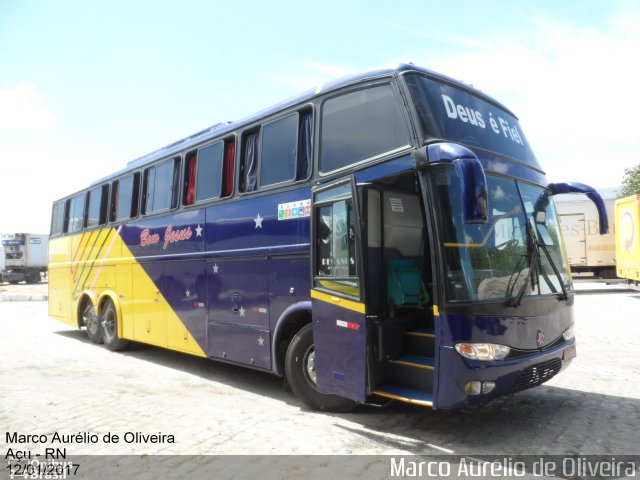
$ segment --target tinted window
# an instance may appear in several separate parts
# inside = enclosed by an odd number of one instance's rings
[[[52,214],[51,235],[59,235],[63,232],[64,218],[65,202],[61,202],[53,205],[53,210]]]
[[[119,221],[131,218],[133,193],[134,189],[134,176],[130,175],[119,180],[114,188],[114,193],[116,205],[116,214],[115,221]]]
[[[262,136],[262,154],[260,172],[260,186],[270,185],[294,179],[295,175],[296,161],[296,152],[298,121],[298,114],[293,114],[264,126]]]
[[[79,231],[83,228],[84,213],[85,199],[85,195],[81,194],[71,199],[70,203],[69,220],[67,231],[71,233]]]
[[[359,297],[359,287],[357,275],[356,238],[356,228],[351,196],[349,185],[342,185],[316,195],[315,202],[332,202],[316,208],[316,248],[315,285],[324,288],[355,297]]]
[[[223,142],[219,142],[199,150],[197,162],[196,201],[221,197],[221,193],[222,175],[224,146]]]
[[[324,172],[332,171],[349,165],[393,150],[408,145],[409,141],[404,120],[389,84],[350,93],[329,99],[323,105],[322,118],[320,170]]]
[[[88,198],[87,227],[102,225],[106,223],[106,207],[108,192],[108,186],[104,186],[95,188],[89,191]]]
[[[146,189],[147,195],[145,213],[149,214],[158,211],[170,209],[175,206],[176,192],[176,174],[177,170],[176,166],[177,162],[172,159],[157,166],[151,167],[147,170],[147,176]]]
[[[417,74],[411,74],[405,76],[426,140],[436,138],[452,140],[456,142],[489,150],[514,158],[525,161],[537,168],[540,166],[531,150],[517,119],[502,109],[466,91]]]
[[[258,132],[250,132],[244,135],[242,155],[242,160],[240,166],[241,191],[246,192],[250,192],[256,190],[257,186],[258,158]]]

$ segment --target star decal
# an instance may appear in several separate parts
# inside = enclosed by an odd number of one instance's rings
[[[264,340],[261,335],[258,339],[258,345],[260,346],[264,346]]]
[[[260,228],[262,228],[262,223],[264,219],[265,218],[261,217],[259,213],[258,213],[257,217],[253,220],[255,223],[255,229]]]
[[[212,267],[213,271],[214,274],[218,274],[219,270],[219,267],[216,262]]]
[[[196,237],[201,237],[202,235],[202,231],[203,229],[199,223],[195,230],[196,232]]]
[[[244,307],[240,307],[239,311],[240,317],[245,317],[245,311]]]

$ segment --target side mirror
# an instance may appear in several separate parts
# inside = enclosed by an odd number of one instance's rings
[[[465,223],[473,223],[478,224],[487,223],[489,209],[487,183],[484,170],[476,155],[469,149],[459,144],[442,142],[428,145],[426,149],[426,158],[424,163],[435,163],[446,162],[452,164],[459,178],[462,193],[463,213]]]
[[[598,192],[593,188],[584,184],[576,182],[571,182],[569,183],[551,183],[546,187],[551,191],[551,195],[571,193],[583,193],[594,203],[597,209],[599,218],[599,228],[601,236],[607,233],[609,229],[608,222],[608,217],[604,201]]]

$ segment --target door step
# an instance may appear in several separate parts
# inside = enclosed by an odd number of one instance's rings
[[[394,360],[389,360],[390,364],[410,366],[411,367],[421,368],[430,370],[434,370],[434,359],[432,358],[416,355],[407,355]]]
[[[407,331],[405,333],[406,335],[424,337],[435,338],[435,331],[432,329],[415,329],[417,330]]]
[[[408,403],[424,406],[433,406],[433,398],[432,393],[422,391],[394,385],[385,385],[376,389],[372,393],[379,396]]]

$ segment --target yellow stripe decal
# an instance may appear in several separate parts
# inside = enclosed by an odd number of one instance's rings
[[[430,370],[434,370],[434,366],[424,365],[416,363],[399,360],[389,360],[389,363],[408,366],[412,367],[425,369]]]
[[[315,299],[329,303],[354,311],[364,314],[366,310],[365,309],[365,305],[362,303],[349,300],[315,290],[311,290],[311,297]]]
[[[440,315],[439,311],[439,307],[438,306],[434,304],[433,307],[433,312],[434,316],[438,316]]]
[[[435,338],[435,334],[430,333],[426,333],[411,331],[406,331],[405,334],[412,336],[417,336],[424,337]]]
[[[115,242],[119,235],[122,228],[121,224],[116,231],[100,263],[91,285],[89,286],[89,290],[93,290],[94,287],[102,270],[104,264],[112,249]]]
[[[405,397],[382,391],[374,390],[372,393],[376,395],[396,400],[402,401],[408,403],[416,404],[424,406],[433,406],[433,403],[427,401]]]

